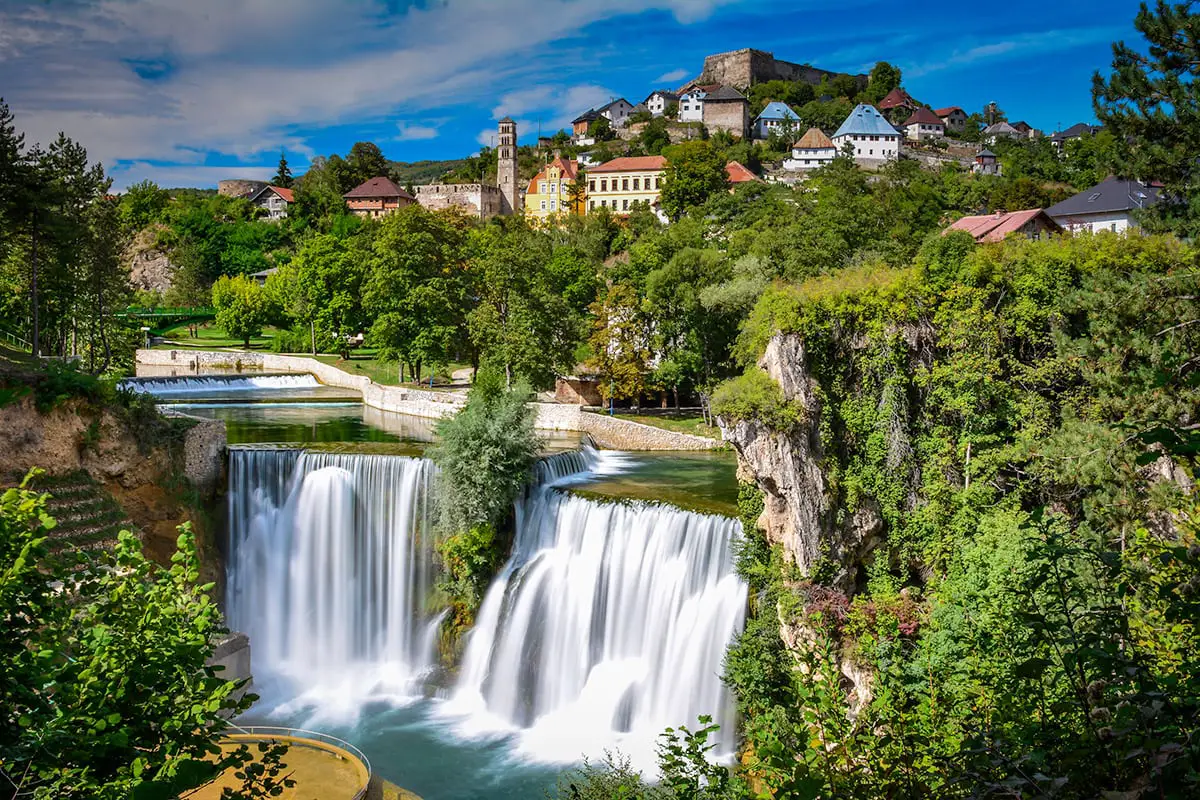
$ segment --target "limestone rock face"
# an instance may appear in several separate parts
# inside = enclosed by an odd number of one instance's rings
[[[171,288],[176,267],[170,259],[167,253],[157,247],[158,226],[153,226],[138,233],[125,251],[125,259],[129,266],[131,287],[138,290],[165,292]]]
[[[857,564],[882,540],[883,522],[876,505],[867,501],[846,520],[835,519],[834,504],[823,468],[824,455],[820,438],[821,404],[817,385],[812,376],[803,342],[796,334],[780,334],[771,339],[758,365],[781,387],[785,400],[799,403],[804,409],[803,421],[790,431],[776,431],[756,420],[720,421],[724,437],[738,452],[739,478],[753,482],[764,492],[764,510],[758,522],[769,542],[781,545],[790,560],[806,573],[824,559],[833,569],[835,585],[848,592],[853,588]]]

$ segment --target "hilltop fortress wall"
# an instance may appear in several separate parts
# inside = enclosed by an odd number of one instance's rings
[[[705,59],[703,72],[697,82],[704,84],[715,83],[737,87],[743,89],[752,85],[773,80],[802,81],[817,86],[826,75],[831,80],[841,73],[821,69],[805,64],[798,64],[776,59],[771,52],[747,48],[739,50],[709,55]],[[864,87],[868,77],[862,74],[854,76]]]

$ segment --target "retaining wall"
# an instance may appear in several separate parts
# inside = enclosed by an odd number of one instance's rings
[[[418,417],[436,419],[455,414],[467,400],[464,392],[442,392],[376,384],[365,376],[351,375],[333,366],[308,357],[267,353],[145,349],[136,351],[137,365],[156,367],[179,376],[186,376],[205,369],[244,369],[313,374],[322,384],[361,391],[366,406]],[[536,414],[535,424],[538,429],[587,432],[602,447],[632,450],[701,450],[722,447],[722,441],[674,432],[634,422],[586,412],[579,405],[533,402]]]

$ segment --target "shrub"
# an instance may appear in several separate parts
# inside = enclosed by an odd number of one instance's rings
[[[752,367],[741,376],[724,383],[715,391],[712,402],[713,413],[731,420],[748,420],[759,421],[776,430],[786,431],[798,425],[804,419],[804,409],[798,402],[785,400],[780,386],[760,369]]]

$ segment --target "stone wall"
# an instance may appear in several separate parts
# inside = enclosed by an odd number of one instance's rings
[[[739,101],[706,101],[703,105],[703,117],[704,125],[712,132],[724,130],[736,137],[746,139],[749,135],[749,120],[748,103]]]
[[[503,201],[502,194],[498,187],[484,184],[429,184],[415,187],[417,202],[424,207],[431,210],[437,210],[455,207],[460,208],[476,218],[486,219],[501,213]]]
[[[717,83],[742,88],[773,80],[802,81],[817,86],[825,76],[831,79],[842,73],[832,72],[807,65],[778,60],[769,52],[748,48],[710,55],[705,58],[704,69],[697,83]],[[854,76],[861,86],[866,86],[867,76],[862,74]]]
[[[269,185],[267,181],[243,179],[218,180],[218,194],[231,197],[240,197],[251,193],[256,192]]]
[[[214,643],[214,650],[207,662],[208,666],[221,668],[216,676],[222,680],[252,680],[252,667],[250,643],[246,634],[238,632],[230,632]],[[249,690],[251,684],[247,683],[236,692],[234,696],[239,697]]]
[[[569,376],[556,378],[555,394],[555,402],[585,406],[597,406],[603,404],[603,398],[600,392],[597,380]]]
[[[719,440],[671,431],[603,414],[591,412],[580,412],[580,430],[589,434],[598,445],[605,448],[624,450],[704,450],[719,449],[725,445]]]

